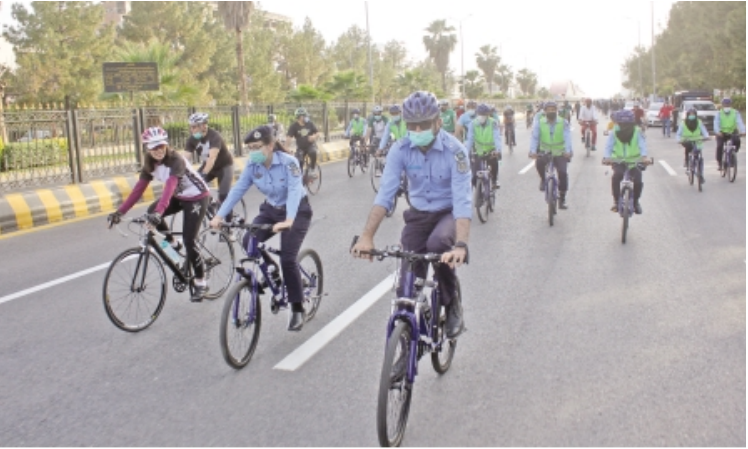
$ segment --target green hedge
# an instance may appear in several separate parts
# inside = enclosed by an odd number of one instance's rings
[[[68,150],[67,139],[61,138],[55,139],[40,139],[29,142],[17,143],[11,143],[4,145],[0,151],[0,171],[20,170],[38,167],[65,165],[68,163]]]
[[[732,96],[733,102],[733,107],[738,110],[741,111],[745,112],[746,108],[746,97],[744,96],[734,96],[733,98]]]

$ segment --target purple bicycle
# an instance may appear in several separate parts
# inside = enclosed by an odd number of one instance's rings
[[[621,182],[620,196],[618,201],[619,213],[623,220],[622,233],[622,243],[627,244],[627,235],[630,219],[635,215],[634,182],[631,177],[631,169],[636,168],[644,172],[647,166],[652,164],[654,160],[652,159],[642,161],[642,162],[633,164],[618,160],[613,159],[602,162],[605,165],[614,166],[621,166],[625,168],[624,178]]]
[[[379,388],[377,415],[377,429],[381,447],[396,447],[401,444],[405,433],[415,379],[418,373],[418,363],[425,354],[430,353],[433,369],[439,374],[444,374],[450,369],[455,352],[457,342],[446,338],[445,328],[446,322],[446,312],[441,303],[441,292],[437,281],[416,278],[413,269],[416,263],[439,263],[443,255],[435,254],[416,254],[404,251],[397,245],[382,251],[375,250],[368,253],[380,261],[390,258],[402,261],[406,268],[401,284],[404,295],[392,300],[392,312],[387,329],[387,341]],[[457,294],[461,295],[459,280],[457,286]],[[425,292],[430,289],[430,296]]]
[[[222,315],[220,331],[220,344],[225,361],[234,369],[242,369],[249,364],[258,343],[261,326],[262,311],[259,296],[267,293],[271,297],[270,308],[274,315],[289,307],[287,291],[277,264],[272,264],[271,255],[279,256],[280,251],[260,244],[256,236],[257,231],[272,231],[272,225],[232,224],[226,227],[233,229],[240,229],[250,234],[248,245],[245,249],[247,258],[240,261],[241,267],[236,269],[237,275],[237,282],[227,295]],[[318,310],[323,296],[323,268],[319,255],[311,249],[306,249],[299,254],[298,259],[304,290],[304,309],[307,322],[313,319]],[[239,241],[245,240],[243,236]]]

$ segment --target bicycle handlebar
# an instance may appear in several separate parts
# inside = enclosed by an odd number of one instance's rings
[[[372,250],[368,252],[362,252],[363,255],[369,255],[376,258],[380,261],[382,261],[387,258],[404,259],[412,262],[417,261],[436,262],[440,262],[444,254],[437,254],[433,253],[425,254],[418,254],[411,252],[403,251],[401,247],[397,246],[392,247],[389,247],[383,250]],[[358,241],[359,237],[355,236],[351,246],[351,251]]]

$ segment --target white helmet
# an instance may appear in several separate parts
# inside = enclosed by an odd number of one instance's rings
[[[142,135],[142,143],[146,146],[148,150],[152,150],[163,145],[168,145],[168,134],[165,130],[160,127],[151,127],[146,130]]]
[[[209,115],[207,114],[198,112],[193,114],[189,117],[189,122],[190,126],[193,126],[203,124],[207,124],[209,119]]]

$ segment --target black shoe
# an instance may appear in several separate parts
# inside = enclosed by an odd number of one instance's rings
[[[620,212],[619,211],[619,207],[617,203],[616,204],[615,203],[611,209],[611,212],[616,213]]]
[[[293,332],[298,332],[302,330],[305,323],[305,312],[298,312],[290,311],[290,319],[288,327],[288,331]]]
[[[539,188],[541,192],[545,192],[546,190],[546,184],[544,180],[542,180],[541,179]]]
[[[446,335],[448,339],[455,339],[465,332],[465,328],[461,304],[459,299],[453,299],[452,303],[446,309],[447,316],[445,325],[446,331]]]
[[[637,215],[641,215],[643,214],[643,210],[639,202],[635,202],[634,206],[635,212]]]
[[[702,176],[700,176],[700,180],[702,185],[706,184],[706,181],[704,177]]]
[[[205,286],[197,286],[195,287],[193,296],[191,298],[191,302],[195,303],[199,303],[203,301],[208,293],[209,289],[207,285]]]
[[[568,205],[565,197],[563,195],[559,200],[559,209],[562,210],[566,210],[568,209]]]

